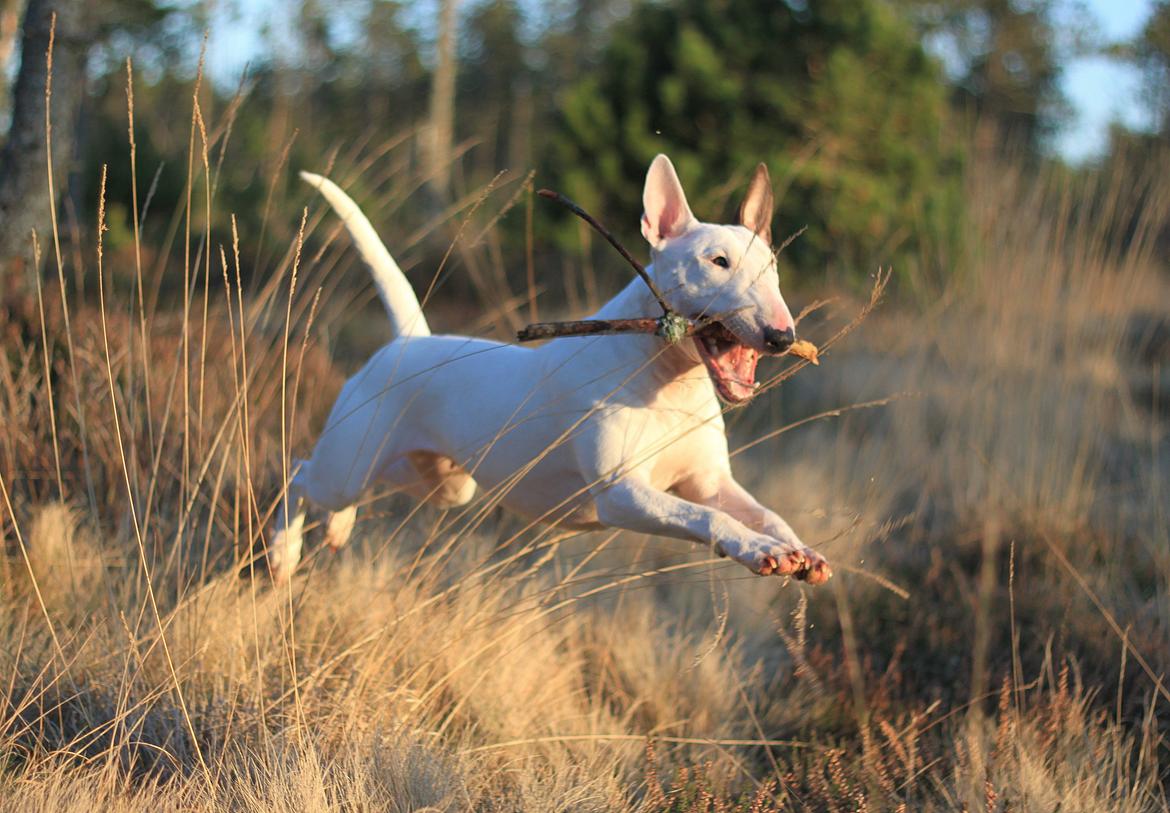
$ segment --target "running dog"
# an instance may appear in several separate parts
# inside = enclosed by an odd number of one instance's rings
[[[352,531],[359,494],[374,484],[393,487],[443,507],[464,506],[481,486],[503,505],[533,519],[573,529],[619,528],[701,542],[760,575],[786,575],[819,585],[832,575],[825,558],[803,544],[783,518],[759,503],[732,475],[720,401],[732,406],[749,401],[758,387],[754,376],[760,354],[783,354],[795,339],[795,323],[781,293],[771,240],[772,194],[766,166],[758,165],[734,225],[708,224],[695,219],[671,160],[660,154],[651,162],[644,186],[641,231],[650,246],[652,262],[646,269],[675,312],[708,322],[697,335],[673,344],[649,333],[559,339],[531,348],[462,336],[432,336],[410,284],[356,204],[329,179],[306,172],[301,176],[318,190],[343,221],[371,272],[396,336],[344,385],[310,458],[296,465],[268,552],[270,572],[277,581],[289,579],[300,557],[306,502],[330,510],[326,538],[333,548],[343,545]],[[594,315],[599,319],[643,317],[656,311],[657,303],[644,283],[636,278]]]

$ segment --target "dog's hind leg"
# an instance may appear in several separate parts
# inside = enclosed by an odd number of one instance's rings
[[[303,543],[303,527],[305,518],[304,495],[305,461],[297,461],[298,470],[289,484],[286,495],[277,513],[274,536],[267,549],[266,556],[270,574],[275,583],[283,583],[291,576],[300,560]]]
[[[335,551],[341,548],[348,542],[354,527],[357,509],[357,505],[352,505],[331,513],[327,522],[325,542],[331,550]]]
[[[451,458],[438,453],[426,451],[413,451],[407,455],[421,482],[408,489],[415,496],[441,508],[450,508],[464,505],[471,501],[478,485],[468,472]]]
[[[358,493],[322,487],[328,480],[310,477],[308,471],[311,461],[302,461],[277,519],[276,534],[268,551],[269,568],[275,581],[280,582],[291,576],[299,560],[301,551],[305,500],[332,510],[326,524],[325,542],[334,552],[348,543],[356,521],[357,506],[350,501],[357,499]],[[380,472],[377,479],[442,508],[456,507],[468,503],[474,495],[477,486],[473,478],[449,457],[429,451],[413,451]]]

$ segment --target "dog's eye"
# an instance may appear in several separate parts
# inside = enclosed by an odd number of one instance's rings
[[[730,266],[728,259],[724,256],[718,255],[713,257],[711,261],[715,264],[725,269],[729,268]]]

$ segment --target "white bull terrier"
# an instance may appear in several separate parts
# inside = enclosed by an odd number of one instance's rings
[[[506,506],[531,518],[573,529],[618,528],[697,541],[761,574],[790,575],[817,585],[832,575],[825,558],[804,545],[784,519],[760,504],[732,475],[720,400],[733,405],[748,401],[756,391],[755,370],[760,353],[781,354],[795,341],[794,321],[781,295],[771,240],[772,193],[766,166],[759,164],[740,209],[738,225],[711,225],[695,219],[671,161],[659,154],[649,166],[643,196],[642,232],[652,249],[648,272],[675,312],[694,318],[719,318],[692,338],[671,344],[649,333],[560,339],[532,348],[461,336],[432,336],[410,284],[356,204],[329,179],[303,172],[342,218],[371,272],[396,336],[344,385],[310,458],[297,464],[267,557],[275,580],[288,579],[301,556],[305,501],[331,510],[326,541],[335,548],[345,543],[352,529],[358,496],[370,485],[383,484],[448,508],[469,503],[479,484]],[[643,281],[634,278],[595,318],[646,317],[659,306]]]

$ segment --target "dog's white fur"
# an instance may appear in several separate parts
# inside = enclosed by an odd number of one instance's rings
[[[300,557],[305,500],[331,510],[326,539],[335,547],[345,543],[352,528],[358,494],[374,483],[384,484],[449,507],[470,502],[478,483],[520,514],[572,528],[614,527],[706,543],[759,574],[791,574],[817,584],[831,575],[825,559],[805,546],[782,518],[758,503],[732,476],[720,404],[696,342],[688,339],[671,346],[656,336],[634,334],[554,340],[534,349],[463,336],[431,336],[417,299],[403,274],[355,203],[327,178],[302,172],[341,216],[370,269],[397,336],[344,385],[310,459],[298,465],[268,551],[270,569],[276,579],[289,578]],[[695,220],[670,160],[660,154],[649,167],[643,198],[642,231],[650,244],[653,263],[647,269],[674,310],[689,316],[716,314],[741,344],[760,352],[777,351],[765,330],[785,331],[790,343],[794,322],[779,290],[775,258],[770,247],[771,193],[765,168],[760,164],[741,209],[739,225],[712,225]],[[659,308],[644,283],[636,278],[594,316],[599,319],[647,316]]]

